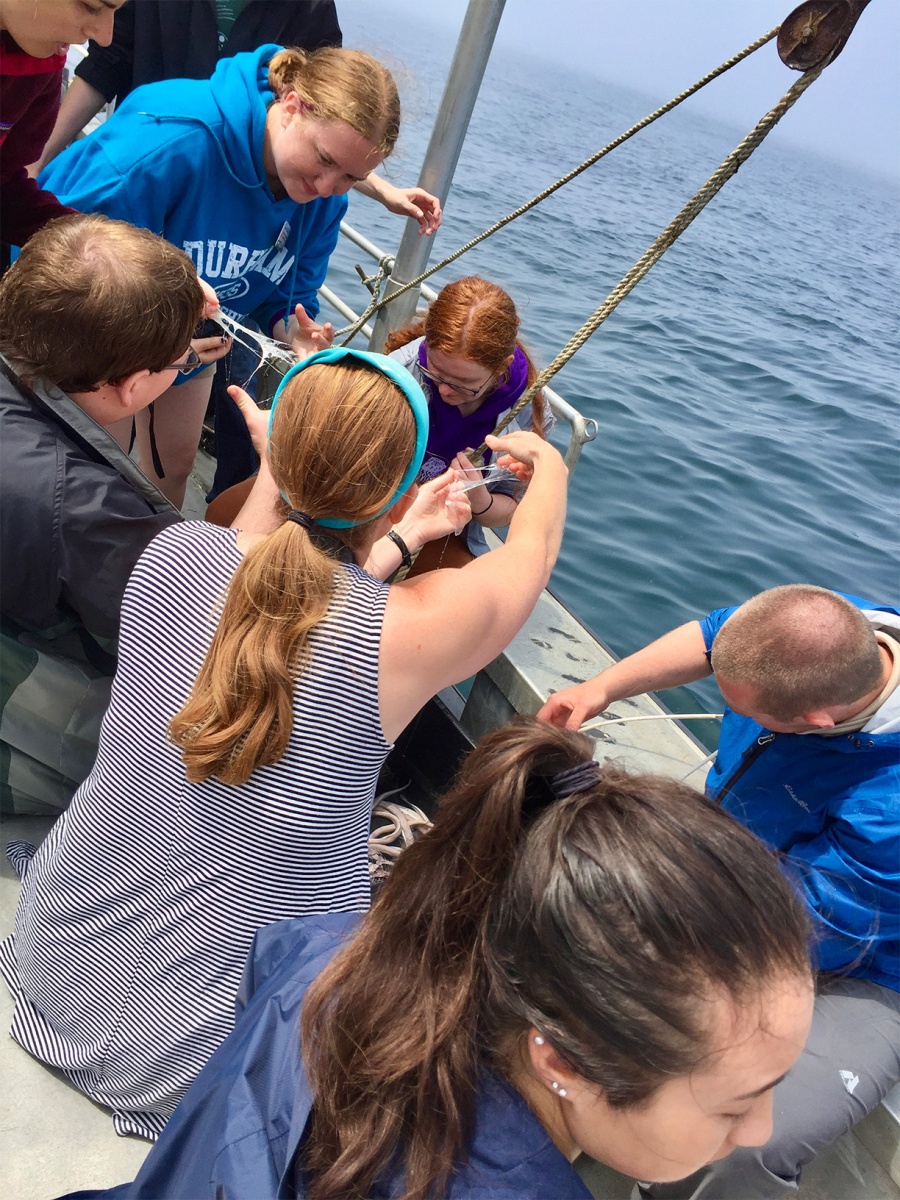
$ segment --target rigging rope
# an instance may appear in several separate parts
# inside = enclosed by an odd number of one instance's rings
[[[344,337],[343,345],[347,345],[373,314],[450,264],[481,242],[533,208],[609,153],[668,112],[777,36],[780,27],[775,27],[627,130],[527,202],[478,235],[454,252],[410,281],[401,285],[387,297],[379,298],[381,278],[376,279],[373,291],[373,299],[359,318],[352,324],[336,332],[335,337]]]
[[[827,64],[823,64],[805,73],[723,161],[714,173],[613,289],[607,298],[573,336],[548,366],[544,368],[494,432],[498,435],[583,345],[624,298],[636,285],[754,151],[783,116],[822,72]],[[477,462],[486,448],[483,443],[472,460]]]

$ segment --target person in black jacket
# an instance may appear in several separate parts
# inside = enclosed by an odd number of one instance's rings
[[[133,566],[153,536],[181,517],[102,428],[148,405],[171,385],[177,373],[200,362],[190,344],[195,325],[210,307],[189,257],[155,234],[102,216],[77,214],[53,220],[31,238],[0,284],[0,708],[0,808],[35,815],[59,811],[91,768],[114,669],[122,594]]]
[[[128,0],[116,17],[111,45],[104,46],[91,39],[87,56],[78,66],[43,154],[32,170],[35,174],[70,143],[105,103],[120,102],[136,87],[170,78],[210,78],[220,57],[255,49],[268,42],[311,50],[342,44],[342,35],[333,0],[250,0],[241,7],[229,31],[220,26],[215,0]]]
[[[342,46],[342,34],[333,0],[232,0],[232,5],[219,5],[213,0],[128,0],[116,14],[111,45],[104,46],[91,39],[87,57],[79,64],[41,158],[28,169],[34,177],[71,142],[105,103],[120,102],[136,87],[166,79],[185,78],[206,79],[212,75],[219,59],[271,43],[311,51],[328,46]],[[432,234],[441,223],[441,204],[436,197],[418,187],[400,188],[373,172],[355,188],[397,214],[417,221],[422,234]],[[228,7],[235,16],[224,15]]]

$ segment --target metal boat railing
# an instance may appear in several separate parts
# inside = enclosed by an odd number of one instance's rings
[[[585,417],[553,389],[548,386],[542,390],[557,421],[567,425],[569,429],[568,443],[564,455],[566,465],[570,473],[574,470],[580,456],[583,445],[593,440],[597,435],[599,426],[594,419]],[[390,273],[395,263],[394,257],[387,254],[344,220],[340,227],[341,236],[346,238]],[[318,290],[319,297],[351,324],[359,320],[359,314],[325,283]],[[422,300],[429,304],[436,298],[437,292],[425,284],[421,284],[419,290]],[[374,332],[370,323],[361,328],[361,334],[371,342]]]

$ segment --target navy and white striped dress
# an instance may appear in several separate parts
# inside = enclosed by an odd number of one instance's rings
[[[241,559],[233,531],[190,521],[167,529],[152,542],[135,569],[123,600],[119,667],[94,769],[27,868],[14,932],[0,947],[3,971],[16,1002],[12,1034],[32,1054],[63,1071],[82,1091],[113,1110],[117,1132],[155,1137],[193,1078],[233,1025],[233,1003],[254,930],[270,922],[311,913],[365,910],[370,900],[366,841],[379,770],[390,748],[381,729],[378,704],[379,645],[388,587],[354,566],[338,567],[342,581],[328,614],[310,635],[311,661],[296,684],[293,735],[281,761],[259,769],[239,788],[212,780],[188,784],[180,752],[167,738],[167,724],[187,698],[212,638],[225,591]]]

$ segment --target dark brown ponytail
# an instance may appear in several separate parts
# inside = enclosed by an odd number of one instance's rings
[[[805,912],[770,855],[752,835],[690,788],[656,777],[632,777],[607,769],[589,789],[548,805],[548,778],[589,758],[594,745],[586,736],[521,719],[484,739],[468,758],[453,790],[442,802],[432,831],[402,855],[356,936],[322,974],[307,994],[302,1021],[303,1057],[315,1100],[312,1130],[303,1163],[311,1200],[365,1200],[374,1181],[401,1155],[406,1174],[406,1200],[442,1195],[447,1178],[463,1157],[473,1118],[478,1070],[486,1065],[505,1070],[504,1048],[534,1025],[547,1035],[573,1069],[605,1090],[613,1104],[639,1103],[671,1075],[688,1072],[711,1048],[696,997],[717,986],[740,998],[776,977],[808,973]]]

